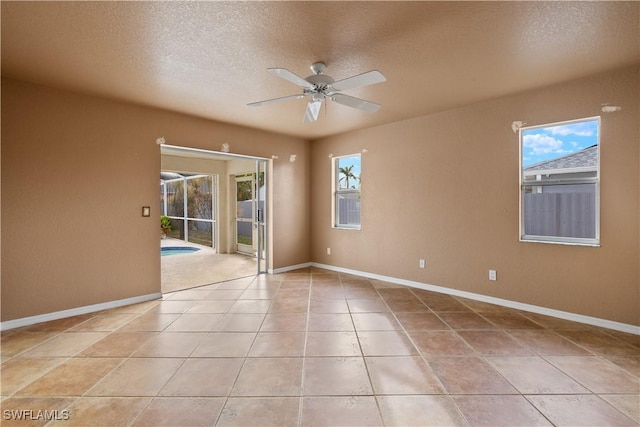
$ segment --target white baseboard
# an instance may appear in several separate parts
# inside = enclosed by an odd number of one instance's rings
[[[268,270],[269,275],[270,274],[278,274],[299,269],[311,267],[314,264],[310,262],[306,263],[305,263],[289,266],[273,269]]]
[[[113,301],[80,307],[44,314],[17,319],[0,322],[0,331],[3,331],[20,327],[32,325],[38,323],[55,320],[109,309],[163,298],[161,293],[150,294]]]
[[[640,335],[640,326],[632,325],[563,311],[532,305],[473,293],[454,289],[386,276],[318,263],[311,263],[312,267],[350,274],[407,286],[450,295],[462,297],[469,299],[498,305],[544,315],[605,328],[637,335]]]
[[[544,315],[605,328],[633,334],[640,335],[640,326],[632,325],[558,310],[507,300],[479,294],[382,275],[313,262],[311,262],[268,270],[270,274],[278,274],[303,268],[314,267],[407,286],[493,304]],[[150,294],[70,309],[23,318],[0,322],[0,331],[7,330],[53,320],[139,303],[162,298],[162,293]]]

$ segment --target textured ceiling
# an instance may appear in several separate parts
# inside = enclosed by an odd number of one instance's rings
[[[410,118],[640,62],[640,2],[321,2],[2,2],[2,76],[167,109],[198,116],[313,139],[342,132]],[[255,108],[246,107],[247,103],[302,92],[298,87],[265,71],[271,67],[286,68],[303,77],[310,75],[309,64],[323,60],[328,66],[327,73],[337,80],[373,69],[383,72],[388,82],[345,92],[383,105],[377,113],[369,114],[330,102],[315,123],[302,123],[306,98]]]

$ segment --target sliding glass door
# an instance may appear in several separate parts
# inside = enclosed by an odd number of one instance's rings
[[[257,249],[258,273],[267,273],[268,265],[267,252],[267,205],[268,174],[267,171],[268,162],[264,160],[256,160],[256,176],[258,177],[255,196],[256,200],[255,212],[257,233]]]
[[[258,273],[267,272],[267,216],[267,161],[257,159],[255,173],[248,173],[235,176],[236,208],[236,250],[240,253],[255,256],[258,262]]]
[[[252,174],[241,176],[236,176],[235,180],[236,192],[236,251],[243,254],[256,255],[256,247],[255,230],[256,224],[254,220],[255,202],[255,182]]]

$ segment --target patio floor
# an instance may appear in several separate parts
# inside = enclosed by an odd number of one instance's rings
[[[198,252],[161,257],[161,289],[163,293],[186,289],[256,275],[257,268],[256,259],[251,257],[239,254],[219,254],[214,250],[205,246],[189,243],[175,239],[162,239],[160,247],[177,246],[181,247],[190,246],[200,248]]]

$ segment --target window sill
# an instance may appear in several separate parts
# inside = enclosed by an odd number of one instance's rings
[[[532,243],[549,244],[571,246],[599,247],[600,247],[600,243],[597,241],[588,242],[590,241],[569,241],[557,240],[559,241],[551,240],[545,240],[528,237],[524,236],[520,238],[520,242],[525,243]]]
[[[342,230],[361,231],[361,226],[354,226],[350,227],[346,226],[334,226],[332,227],[333,229]]]

